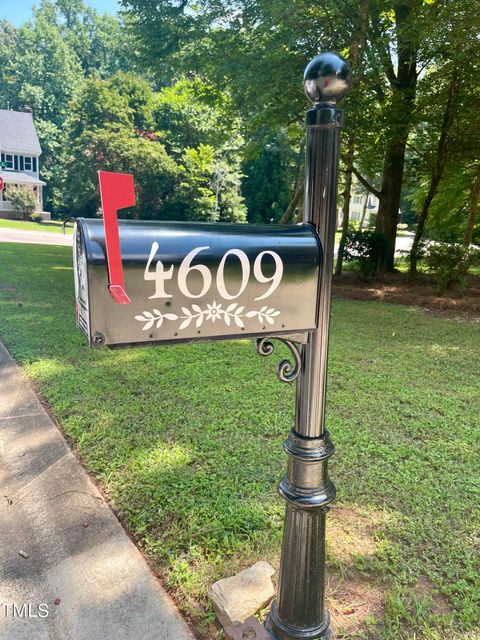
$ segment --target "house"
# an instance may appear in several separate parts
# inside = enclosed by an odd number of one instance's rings
[[[371,223],[371,218],[378,213],[379,200],[376,196],[370,193],[358,193],[354,192],[352,195],[350,205],[350,221],[360,223],[363,228],[368,227]]]
[[[29,189],[34,193],[36,200],[36,211],[41,214],[44,220],[50,219],[50,213],[43,211],[43,188],[46,183],[39,179],[39,166],[40,156],[42,152],[31,111],[28,107],[22,111],[4,110],[0,108],[0,176],[3,182],[3,188],[0,194],[0,217],[22,219],[22,212],[17,210],[8,199],[8,189],[14,187],[23,187]]]
[[[370,193],[358,191],[354,187],[351,194],[349,210],[349,222],[356,224],[359,228],[364,229],[368,228],[372,223],[378,211],[379,201],[377,197]],[[340,206],[338,213],[338,226],[341,226],[343,217],[343,212]]]

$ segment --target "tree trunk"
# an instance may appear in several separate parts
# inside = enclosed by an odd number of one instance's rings
[[[376,226],[376,231],[384,233],[389,241],[389,248],[380,267],[389,271],[393,270],[397,227],[405,162],[405,150],[411,124],[411,120],[415,105],[417,78],[416,66],[418,53],[417,32],[411,28],[417,8],[421,5],[421,0],[404,0],[394,5],[398,63],[396,76],[390,57],[386,58],[386,72],[392,88],[392,96],[389,117],[389,129],[384,160]]]
[[[351,191],[355,143],[353,134],[351,133],[348,139],[347,146],[346,173],[344,190],[343,195],[342,220],[342,233],[337,255],[335,270],[335,275],[338,276],[342,274],[344,248],[349,225],[349,213],[351,197]]]
[[[303,183],[298,185],[294,193],[294,195],[279,223],[282,224],[287,224],[290,220],[297,206],[301,199],[303,192],[304,187]]]
[[[463,246],[468,249],[472,242],[473,232],[475,226],[477,215],[480,196],[480,164],[477,169],[477,174],[472,189],[470,199],[468,220],[463,242]]]
[[[428,192],[421,209],[409,258],[409,275],[412,280],[417,272],[418,254],[420,242],[422,238],[430,207],[431,204],[437,192],[444,170],[447,158],[448,144],[448,135],[453,122],[455,107],[455,99],[458,89],[458,70],[454,68],[449,86],[449,90],[440,135],[437,146],[435,165],[432,173]]]
[[[376,223],[376,231],[387,235],[389,246],[383,262],[380,266],[389,271],[393,270],[394,264],[395,246],[404,170],[406,144],[410,127],[410,122],[408,118],[408,122],[398,122],[396,136],[388,142],[383,165],[382,180],[379,198],[379,205]],[[404,100],[400,97],[395,100],[397,107],[404,104]],[[413,104],[408,107],[404,106],[404,109],[413,109]]]

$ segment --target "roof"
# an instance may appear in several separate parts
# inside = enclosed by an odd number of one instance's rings
[[[45,185],[46,183],[32,176],[22,172],[8,171],[0,171],[0,176],[4,181],[5,183],[9,182],[20,183],[25,184],[25,183],[37,185]]]
[[[0,148],[4,151],[13,151],[23,153],[28,153],[37,155],[41,155],[41,149],[32,115],[30,112],[22,112],[0,109]]]

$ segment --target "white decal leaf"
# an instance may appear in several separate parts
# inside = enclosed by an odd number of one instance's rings
[[[237,303],[233,303],[231,304],[226,308],[226,312],[230,312],[234,310],[237,305]]]
[[[268,323],[272,325],[274,324],[274,322],[273,318],[267,315],[266,317],[265,315],[265,319],[267,322]]]
[[[145,321],[148,319],[142,315],[138,315],[134,317],[136,318],[135,319],[139,321]]]
[[[189,326],[191,322],[192,318],[191,316],[189,317],[183,321],[179,327],[179,330],[182,330]]]
[[[156,327],[159,328],[160,328],[163,323],[163,317],[160,317],[157,322]]]
[[[235,315],[238,315],[242,313],[244,309],[244,306],[240,306],[235,312]]]
[[[175,314],[169,313],[165,313],[163,317],[168,320],[177,320],[178,318],[179,317]]]
[[[237,326],[241,328],[244,328],[244,324],[242,320],[238,316],[234,316],[234,320]]]
[[[146,318],[151,319],[154,317],[152,313],[147,311],[144,311],[143,313]]]
[[[203,314],[200,314],[197,319],[196,322],[196,326],[197,328],[201,326],[203,322]]]
[[[252,318],[258,315],[258,312],[256,311],[250,311],[245,314],[245,316],[248,318]]]
[[[183,311],[184,315],[189,316],[191,317],[192,315],[189,309],[185,307],[182,307],[182,313]]]
[[[230,320],[230,316],[227,314],[224,315],[224,320],[228,327],[229,325],[230,327],[231,322]]]
[[[152,319],[147,322],[142,329],[144,332],[152,327],[155,320],[153,317]]]
[[[192,304],[192,308],[195,312],[200,313],[201,313],[202,310],[201,309],[197,304]]]

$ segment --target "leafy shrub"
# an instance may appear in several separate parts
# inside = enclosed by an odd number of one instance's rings
[[[436,277],[437,286],[440,292],[443,292],[457,286],[461,289],[464,289],[467,273],[471,267],[480,262],[480,252],[478,249],[466,248],[457,243],[433,243],[428,246],[425,255],[426,264]]]
[[[42,222],[42,217],[40,213],[34,213],[30,215],[30,220],[33,222]]]
[[[344,246],[344,259],[348,262],[356,264],[361,274],[368,277],[373,276],[384,261],[389,247],[389,240],[385,234],[369,230],[364,231],[349,231],[346,236]]]
[[[23,213],[24,219],[27,219],[34,214],[36,206],[36,198],[34,193],[29,189],[25,187],[8,187],[6,195],[7,200],[11,202],[16,210]]]

